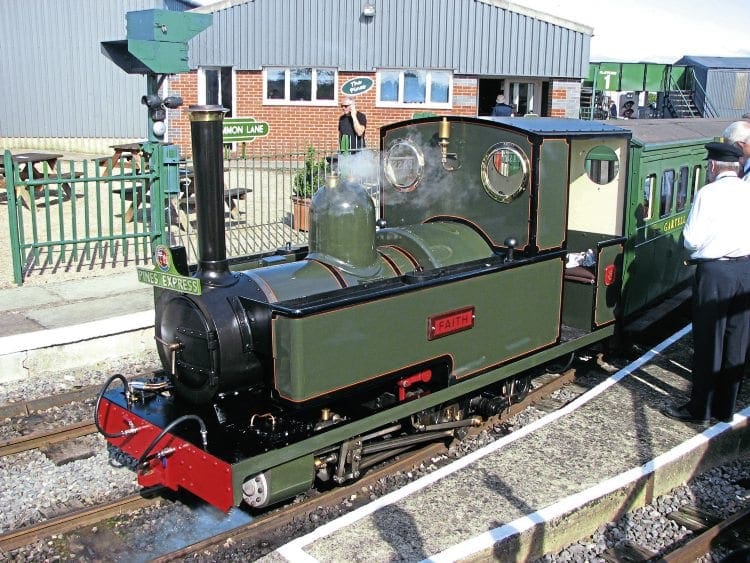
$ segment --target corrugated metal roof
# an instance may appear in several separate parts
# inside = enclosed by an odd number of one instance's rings
[[[265,66],[303,66],[334,67],[342,71],[367,72],[384,68],[415,68],[450,69],[457,73],[495,76],[580,77],[587,76],[591,34],[591,28],[500,0],[381,0],[375,1],[376,16],[362,16],[362,0],[226,0],[194,10],[213,13],[213,25],[190,42],[190,66],[233,66],[239,70],[257,70]]]
[[[524,132],[546,135],[574,136],[597,135],[629,135],[627,130],[601,121],[540,117],[482,117],[481,119],[506,124]]]
[[[691,119],[640,119],[618,122],[618,126],[630,130],[633,135],[633,139],[644,145],[677,142],[696,139],[708,141],[721,136],[725,128],[730,124],[731,120],[693,118]]]
[[[720,57],[698,56],[684,56],[673,64],[678,65],[699,66],[709,68],[742,69],[745,70],[750,69],[750,57]]]

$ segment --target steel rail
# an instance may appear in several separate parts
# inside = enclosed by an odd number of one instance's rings
[[[37,432],[24,436],[0,442],[0,457],[6,456],[21,452],[40,448],[47,445],[64,441],[95,433],[96,428],[93,422],[79,422],[73,424],[47,431]]]
[[[97,523],[117,515],[149,506],[162,501],[161,497],[145,498],[138,493],[112,502],[83,509],[14,531],[0,535],[0,554],[29,545],[41,539],[47,538],[53,535],[71,532],[82,527]]]

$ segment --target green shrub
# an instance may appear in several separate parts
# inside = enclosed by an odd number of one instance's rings
[[[293,182],[293,194],[299,197],[310,198],[325,181],[326,176],[330,171],[330,165],[325,158],[316,159],[316,150],[311,146],[307,148],[304,166],[294,175]]]

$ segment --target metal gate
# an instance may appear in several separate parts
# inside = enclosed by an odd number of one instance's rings
[[[148,163],[148,154],[133,155],[130,159],[113,162],[112,156],[80,161],[61,161],[61,155],[46,153],[24,153],[12,155],[9,150],[4,152],[4,162],[11,256],[14,282],[20,285],[30,268],[48,268],[52,271],[68,271],[81,261],[112,260],[127,263],[145,263],[150,261],[152,244],[163,240],[166,222],[171,219],[161,212],[161,206],[145,206],[151,201],[164,201],[163,186],[159,180],[163,167],[154,162]]]

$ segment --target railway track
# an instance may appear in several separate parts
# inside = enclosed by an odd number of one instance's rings
[[[301,502],[293,503],[258,517],[248,524],[210,537],[179,550],[159,557],[156,561],[174,561],[192,554],[218,547],[228,541],[263,542],[290,523],[322,506],[335,506],[347,499],[356,497],[360,491],[395,473],[409,471],[423,462],[444,454],[448,451],[445,443],[435,443],[401,455],[396,461],[375,469],[351,484],[318,494]],[[160,496],[145,498],[140,495],[132,495],[123,499],[81,510],[12,532],[0,536],[0,552],[6,553],[53,535],[70,533],[87,526],[92,526],[119,515],[135,511],[153,505],[161,500]],[[509,406],[505,412],[489,420],[481,427],[472,429],[470,433],[474,434],[503,422],[533,404],[541,404],[550,409],[549,397],[554,391],[574,382],[576,373],[574,368],[560,374],[545,374],[534,380],[540,384],[522,400]],[[96,430],[92,423],[80,423],[71,426],[27,436],[0,444],[0,454],[6,455],[77,437]]]
[[[95,425],[91,422],[80,422],[54,429],[35,433],[5,441],[0,442],[0,457],[6,456],[34,449],[39,449],[51,444],[62,442],[95,433],[96,429]]]
[[[717,521],[711,515],[696,509],[689,511],[684,508],[668,516],[676,521],[679,517],[685,523],[688,519],[693,524],[684,524],[697,536],[682,546],[666,555],[662,556],[659,560],[666,563],[680,563],[684,561],[693,561],[721,545],[730,551],[743,550],[750,550],[750,508],[739,512],[723,520]],[[750,557],[750,551],[746,551],[744,557],[736,561],[747,561]],[[688,513],[689,519],[683,518]]]
[[[668,517],[692,532],[694,537],[668,553],[660,555],[630,542],[625,543],[604,553],[603,557],[607,562],[638,561],[651,561],[663,563],[682,563],[688,561],[695,561],[715,550],[722,549],[730,553],[740,550],[748,550],[743,557],[732,561],[750,561],[750,508],[740,511],[725,519],[718,518],[711,513],[696,507],[688,505],[670,513]]]
[[[48,537],[76,530],[84,526],[88,526],[127,512],[131,512],[154,504],[161,501],[159,497],[149,498],[136,494],[112,502],[83,509],[30,526],[4,534],[0,536],[0,553],[11,551]]]

